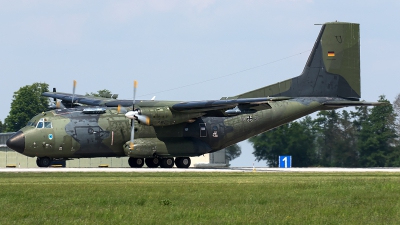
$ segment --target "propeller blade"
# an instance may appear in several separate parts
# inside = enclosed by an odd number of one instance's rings
[[[118,114],[122,113],[125,114],[127,113],[127,109],[126,108],[121,106],[122,105],[118,105],[117,110]]]
[[[142,115],[136,115],[136,116],[138,120],[139,121],[144,124],[149,125],[150,123],[150,118],[148,116]]]
[[[57,101],[56,104],[56,109],[65,109],[66,107],[60,102],[62,101]]]
[[[134,85],[133,96],[133,109],[131,110],[134,110],[134,108],[136,97],[136,91],[138,83],[135,79],[134,81]]]
[[[132,151],[134,147],[133,143],[134,139],[134,120],[132,120],[131,135],[130,144],[130,148]]]
[[[126,113],[125,116],[132,119],[131,137],[130,144],[130,148],[132,151],[134,147],[133,143],[134,139],[134,120],[136,115],[137,117],[138,113],[137,111],[134,111],[134,108],[136,96],[136,91],[138,83],[135,79],[134,81],[133,98],[133,100],[132,111]]]
[[[71,104],[71,107],[73,107],[74,98],[75,96],[75,92],[77,81],[75,80],[73,80],[73,92]]]
[[[77,81],[75,80],[73,80],[73,94],[75,94],[75,90],[77,83]]]

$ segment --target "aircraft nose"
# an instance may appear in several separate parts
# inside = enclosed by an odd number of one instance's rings
[[[10,148],[20,153],[24,153],[23,152],[25,148],[25,136],[22,131],[19,131],[13,135],[6,141],[6,145]]]

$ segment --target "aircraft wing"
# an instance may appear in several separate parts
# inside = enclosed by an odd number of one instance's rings
[[[242,112],[254,112],[259,110],[268,109],[272,107],[267,102],[273,101],[277,101],[288,100],[292,97],[262,97],[260,98],[248,98],[234,99],[224,98],[220,100],[215,100],[193,101],[174,103],[170,106],[172,110],[179,112],[190,113],[208,113],[214,111],[228,110],[236,107]],[[96,106],[116,107],[119,105],[126,107],[132,106],[132,100],[120,100],[109,98],[98,97],[81,95],[73,95],[69,93],[55,92],[44,92],[42,95],[44,96],[62,100],[63,102],[70,103],[72,102],[72,98],[74,103],[79,103],[87,105]],[[146,104],[142,103],[142,107],[154,106],[154,103]],[[153,101],[145,101],[149,103]],[[239,112],[235,111],[233,114]]]
[[[132,106],[132,100],[119,100],[111,98],[96,97],[92,96],[79,95],[75,94],[75,95],[69,93],[55,92],[45,92],[41,94],[44,96],[62,100],[64,102],[72,103],[72,97],[74,102],[75,103],[79,103],[87,105],[98,106],[116,107],[120,105],[125,107]]]
[[[175,104],[171,107],[174,111],[183,112],[188,112],[192,113],[197,112],[207,112],[211,111],[232,109],[236,107],[241,110],[256,110],[270,109],[271,107],[268,102],[273,101],[279,101],[291,99],[287,97],[264,97],[262,98],[252,98],[230,99],[215,100],[197,101],[193,101],[183,102]]]

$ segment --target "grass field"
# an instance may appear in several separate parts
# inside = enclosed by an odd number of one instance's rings
[[[400,174],[396,173],[0,173],[0,224],[400,224]]]

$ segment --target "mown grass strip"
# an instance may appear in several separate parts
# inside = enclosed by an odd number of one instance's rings
[[[1,173],[0,178],[0,224],[175,224],[377,224],[397,224],[400,219],[400,175],[395,173]]]

